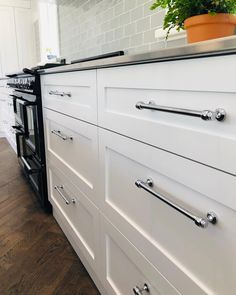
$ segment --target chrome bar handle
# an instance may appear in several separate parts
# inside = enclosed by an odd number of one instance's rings
[[[142,295],[143,293],[144,292],[149,293],[150,291],[148,285],[145,283],[143,287],[144,288],[141,288],[137,286],[134,288],[133,289],[134,294],[137,295]]]
[[[61,92],[56,90],[54,91],[52,90],[48,92],[50,94],[48,95],[53,95],[57,96],[66,97],[67,96],[68,97],[72,97],[72,96],[71,92]]]
[[[57,136],[63,140],[66,141],[67,140],[71,140],[72,142],[73,138],[74,137],[70,137],[62,134],[60,130],[52,130],[51,133]]]
[[[136,109],[141,110],[145,109],[157,111],[170,113],[183,115],[195,117],[198,117],[205,121],[214,120],[216,120],[220,122],[224,120],[226,117],[226,113],[224,109],[219,108],[214,111],[208,110],[201,111],[193,110],[178,108],[164,106],[156,105],[154,101],[149,101],[149,103],[140,102],[136,103]]]
[[[142,188],[143,189],[171,207],[190,219],[195,223],[198,227],[205,228],[207,227],[209,222],[213,224],[217,224],[217,217],[215,213],[213,212],[209,212],[207,213],[207,217],[206,219],[195,215],[190,212],[187,210],[171,201],[164,196],[152,190],[150,187],[153,187],[154,184],[152,179],[148,178],[146,182],[139,180],[136,181],[135,184],[138,188]]]
[[[62,185],[58,186],[55,186],[54,188],[59,194],[65,202],[67,206],[68,204],[69,206],[70,202],[64,195],[64,194],[60,191],[64,189],[64,186]]]

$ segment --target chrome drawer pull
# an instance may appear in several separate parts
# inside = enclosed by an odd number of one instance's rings
[[[54,188],[59,194],[65,202],[67,206],[68,204],[69,206],[70,202],[64,195],[64,194],[60,191],[64,189],[64,186],[62,185],[58,186],[55,186]],[[75,201],[73,198],[72,203],[75,203]]]
[[[68,97],[72,97],[72,96],[71,92],[62,92],[55,90],[57,91],[51,91],[53,90],[49,91],[49,95],[54,95],[63,97],[68,96]]]
[[[140,110],[145,109],[157,111],[170,113],[183,115],[197,117],[201,118],[201,119],[206,121],[211,120],[216,120],[220,122],[224,120],[226,116],[226,114],[225,110],[220,108],[215,110],[216,111],[207,110],[201,111],[178,108],[157,105],[152,101],[148,102],[150,103],[139,102],[136,104],[136,108]]]
[[[216,224],[217,222],[217,217],[215,213],[213,212],[209,212],[207,213],[207,217],[206,219],[201,217],[196,216],[187,210],[169,200],[164,196],[152,190],[150,187],[153,187],[154,184],[152,179],[148,178],[146,182],[144,182],[141,180],[136,180],[135,185],[139,188],[141,188],[148,192],[160,200],[187,217],[193,221],[198,227],[205,228],[208,226],[208,223]]]
[[[149,293],[150,291],[148,285],[145,283],[143,287],[144,288],[141,288],[137,286],[134,288],[133,289],[134,294],[137,295],[142,295],[143,293],[144,292]]]
[[[73,138],[74,137],[65,136],[67,135],[62,135],[61,131],[59,130],[52,130],[51,133],[57,136],[63,140],[66,141],[67,140],[71,140],[72,142]]]

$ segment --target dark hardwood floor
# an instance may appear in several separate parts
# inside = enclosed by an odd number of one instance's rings
[[[37,202],[34,195],[23,176],[18,166],[16,156],[5,139],[0,139],[0,295],[89,295],[99,295],[99,293],[85,269],[57,224],[53,217],[43,212]]]

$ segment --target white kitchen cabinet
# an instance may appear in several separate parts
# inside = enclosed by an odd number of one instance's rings
[[[7,73],[13,72],[19,70],[18,51],[17,45],[16,32],[14,14],[14,8],[10,7],[0,7],[0,38],[1,42],[0,51],[1,75],[2,77]]]
[[[223,295],[232,293],[235,289],[236,263],[234,252],[236,245],[236,203],[234,193],[236,191],[235,144],[236,107],[234,98],[236,90],[233,78],[235,54],[227,56],[186,60],[92,70],[82,70],[77,72],[43,75],[42,86],[47,151],[48,179],[49,189],[54,215],[94,280],[102,294],[114,295],[149,294],[141,289],[147,285],[150,295]],[[211,120],[205,121],[198,117],[147,109],[138,110],[135,105],[140,101],[147,103],[153,100],[162,108],[182,108],[189,111],[224,109],[226,114],[225,121]],[[77,213],[72,213],[73,199],[77,193],[87,200],[80,209],[91,213],[81,215],[77,224]],[[208,212],[212,218],[216,215],[216,223],[207,220]],[[65,193],[64,197],[69,198],[69,208],[60,193]],[[94,234],[83,232],[94,228],[98,231]],[[63,191],[57,192],[54,186],[58,186]],[[81,235],[74,234],[76,227]],[[180,66],[183,76],[178,75]],[[99,223],[98,228],[91,220]],[[95,239],[100,246],[94,246]],[[98,256],[98,261],[90,258]],[[223,71],[227,67],[228,72]]]
[[[29,9],[19,8],[15,8],[15,17],[16,37],[17,41],[18,57],[19,69],[28,68],[32,68],[30,67],[36,66],[36,52],[34,36],[33,28],[32,11]]]
[[[236,216],[235,212],[236,206],[234,194],[236,187],[235,177],[177,156],[106,130],[99,129],[100,164],[103,188],[102,193],[103,199],[101,208],[104,214],[147,258],[183,295],[218,294],[228,294],[231,290],[236,288],[236,284],[234,278],[236,274],[236,262],[234,255],[236,244],[236,226]],[[193,221],[171,206],[163,202],[152,194],[134,184],[139,180],[143,181],[151,191],[162,196],[196,216],[206,219],[207,213],[212,211],[216,213],[219,222],[213,226],[210,222],[206,228],[198,227]],[[220,205],[227,198],[232,200],[230,208]],[[145,182],[151,178],[153,182],[152,188]],[[225,278],[224,274],[226,269],[231,269]]]
[[[35,47],[35,43],[33,31],[33,27],[32,12],[29,8],[7,7],[0,6],[0,45],[0,76],[3,77],[9,73],[15,73],[19,71],[26,67],[31,67],[36,65]]]
[[[15,118],[13,108],[13,103],[12,99],[10,95],[13,91],[6,87],[7,80],[0,80],[0,137],[6,137],[8,141],[11,145],[14,150],[16,151],[16,139],[14,130],[11,126],[15,125]]]
[[[46,108],[54,110],[75,118],[83,120],[90,123],[97,124],[97,104],[96,81],[96,70],[89,70],[91,71],[86,71],[67,73],[48,75],[42,76],[42,94],[44,105]]]
[[[0,93],[0,137],[4,137],[5,136],[4,129],[4,125],[3,114],[4,98],[3,99]]]
[[[159,63],[102,69],[98,69],[98,124],[103,127],[172,152],[188,158],[236,175],[236,169],[234,164],[236,160],[236,135],[235,131],[236,119],[236,102],[235,98],[236,88],[233,78],[235,56],[226,56],[204,59],[204,63],[200,59]],[[177,108],[192,111],[198,111],[224,109],[226,113],[225,121],[205,121],[198,117],[146,109],[138,109],[135,104],[142,102],[148,106],[149,102],[162,108]],[[227,68],[228,75],[226,80],[224,68]],[[181,75],[178,74],[181,67]]]
[[[44,108],[46,146],[47,160],[56,164],[65,174],[69,176],[72,182],[77,183],[81,191],[87,195],[91,200],[95,204],[99,205],[98,178],[98,140],[97,136],[98,132],[97,127],[61,114]]]
[[[107,291],[110,295],[131,294],[169,295],[181,295],[162,275],[153,265],[148,262],[142,254],[118,231],[105,217],[101,216],[101,238],[102,264],[103,281]],[[136,290],[136,294],[134,290]]]
[[[70,181],[65,174],[64,174],[52,164],[48,168],[48,174],[49,184],[48,188],[50,201],[55,208],[59,210],[64,220],[68,225],[70,229],[70,233],[73,237],[78,248],[81,251],[93,270],[97,272],[99,269],[98,261],[99,253],[98,249],[99,241],[99,211],[87,197],[81,192],[79,188]]]

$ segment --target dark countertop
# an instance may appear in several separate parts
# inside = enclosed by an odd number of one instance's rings
[[[96,60],[67,65],[40,71],[39,70],[40,74],[45,74],[67,72],[84,70],[93,69],[113,67],[120,66],[158,62],[189,59],[192,58],[206,57],[223,55],[232,54],[236,54],[236,36],[232,36],[234,37],[229,37],[191,44],[173,48],[164,49],[156,51],[152,51],[145,53],[133,55],[127,55]]]

